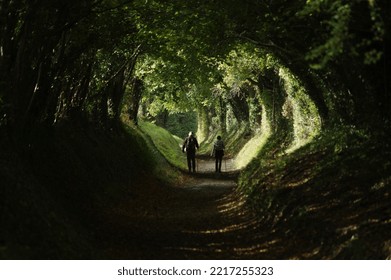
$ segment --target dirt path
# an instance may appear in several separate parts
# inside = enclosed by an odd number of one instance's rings
[[[198,172],[202,174],[209,173],[214,173],[215,169],[215,164],[214,160],[198,159],[197,160],[197,166]],[[232,172],[239,172],[235,168],[234,160],[232,159],[223,159],[221,169],[223,173]]]
[[[110,258],[121,259],[220,259],[253,258],[256,241],[254,235],[257,224],[255,218],[246,208],[243,201],[235,191],[236,184],[232,177],[236,176],[230,169],[228,173],[217,174],[209,172],[214,163],[206,161],[199,161],[199,173],[193,176],[182,186],[162,189],[158,194],[149,195],[147,200],[130,201],[115,209],[116,214],[113,219],[113,212],[106,213],[111,216],[111,225],[109,229],[102,229],[98,238],[99,243]],[[131,204],[133,209],[128,208]],[[133,211],[136,207],[138,212]]]
[[[93,232],[99,232],[96,237],[97,243],[105,258],[114,259],[304,259],[367,258],[380,259],[390,256],[390,238],[389,189],[383,188],[369,190],[361,187],[358,181],[352,185],[350,178],[342,187],[332,180],[327,184],[312,183],[294,188],[282,188],[274,194],[274,200],[265,213],[260,214],[258,218],[249,210],[243,199],[236,191],[236,172],[230,169],[234,166],[227,161],[227,167],[222,174],[215,174],[213,161],[198,160],[198,173],[187,177],[182,185],[174,187],[155,186],[145,186],[144,192],[137,195],[131,194],[118,205],[99,216],[102,227]],[[303,163],[292,166],[286,172],[290,176],[285,183],[295,182],[307,175],[297,170],[307,170]],[[308,157],[305,164],[315,164]],[[327,172],[323,178],[329,178]]]

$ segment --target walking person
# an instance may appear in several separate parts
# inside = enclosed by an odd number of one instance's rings
[[[184,152],[186,151],[187,156],[187,160],[188,168],[189,172],[193,171],[194,173],[196,170],[196,164],[195,159],[196,149],[199,149],[199,145],[197,140],[194,136],[192,132],[189,132],[188,137],[186,137],[182,146],[182,152]]]
[[[219,135],[213,146],[213,150],[212,155],[214,155],[215,159],[215,171],[221,173],[221,171],[222,159],[224,155],[224,151],[225,147],[223,140],[222,140],[220,135]]]

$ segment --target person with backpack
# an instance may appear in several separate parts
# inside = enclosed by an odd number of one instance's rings
[[[216,157],[215,158],[215,171],[221,173],[221,169],[222,159],[224,155],[224,151],[225,147],[223,140],[222,141],[221,136],[217,136],[217,140],[215,142],[213,146],[212,156]]]
[[[199,145],[196,138],[194,136],[192,132],[189,132],[188,137],[186,137],[182,146],[182,152],[184,152],[186,151],[187,156],[187,160],[188,168],[189,172],[193,171],[194,173],[196,170],[195,159],[196,149],[199,149]]]

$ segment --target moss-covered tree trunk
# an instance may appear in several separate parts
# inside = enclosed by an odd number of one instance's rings
[[[236,95],[234,95],[229,99],[229,103],[230,103],[232,107],[233,113],[235,117],[239,123],[244,123],[248,124],[249,122],[249,106],[245,97]]]
[[[210,120],[209,115],[209,111],[207,107],[203,106],[199,106],[197,110],[197,116],[198,124],[197,133],[198,141],[201,142],[208,138],[209,134]]]
[[[290,119],[283,116],[283,108],[287,95],[284,89],[277,72],[274,70],[268,72],[268,76],[258,76],[258,87],[259,85],[258,98],[262,104],[266,114],[266,118],[269,122],[271,135],[271,149],[279,150],[287,148],[293,139],[293,119]]]
[[[227,131],[227,103],[220,95],[219,100],[219,127],[222,134],[225,134]]]

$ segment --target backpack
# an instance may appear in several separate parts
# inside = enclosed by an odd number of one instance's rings
[[[189,151],[195,151],[196,145],[196,139],[193,137],[189,137],[186,142],[186,150]]]
[[[221,140],[217,140],[214,144],[214,149],[217,150],[224,150],[224,142]]]

